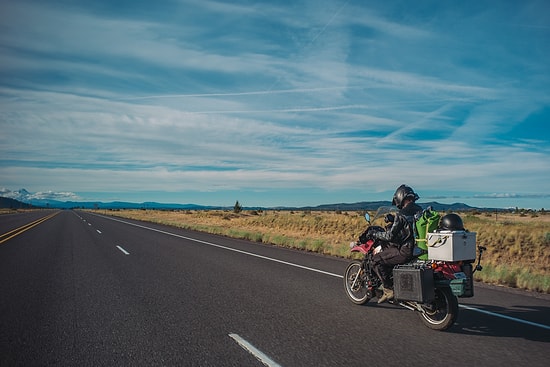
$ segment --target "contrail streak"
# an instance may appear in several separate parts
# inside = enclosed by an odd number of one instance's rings
[[[376,109],[402,105],[410,105],[431,104],[435,103],[465,101],[461,99],[446,98],[444,99],[435,99],[411,101],[397,101],[388,103],[367,105],[368,104],[354,104],[334,106],[314,107],[307,106],[276,109],[226,110],[193,111],[181,111],[184,113],[191,115],[201,115],[224,114],[244,114],[267,113],[287,113],[310,112],[336,111],[340,110],[361,109]]]
[[[365,87],[354,86],[338,86],[336,87],[330,87],[308,88],[296,89],[274,90],[269,90],[245,92],[216,93],[196,94],[173,94],[161,95],[145,96],[135,97],[121,98],[118,100],[137,100],[152,99],[175,98],[204,97],[236,96],[260,95],[273,94],[300,93],[326,91],[335,90],[354,89],[363,88]]]
[[[259,110],[235,110],[213,111],[185,111],[185,113],[192,114],[230,114],[255,113],[271,113],[282,112],[286,113],[291,112],[306,112],[329,111],[337,110],[354,109],[367,109],[370,107],[366,105],[344,105],[342,106],[316,107],[303,107],[283,109]]]

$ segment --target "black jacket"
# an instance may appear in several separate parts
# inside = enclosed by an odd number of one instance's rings
[[[415,215],[423,210],[420,206],[415,203],[410,203],[396,214],[392,225],[386,232],[377,232],[373,233],[373,237],[377,238],[398,247],[405,245],[410,247],[412,249],[415,243],[414,231],[413,227],[415,222],[414,217]]]

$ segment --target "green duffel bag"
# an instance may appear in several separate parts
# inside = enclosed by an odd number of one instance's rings
[[[428,260],[427,248],[427,234],[435,231],[438,227],[440,218],[440,214],[436,211],[426,210],[419,219],[415,222],[417,234],[416,243],[417,247],[422,250],[422,254],[418,258],[421,260]]]

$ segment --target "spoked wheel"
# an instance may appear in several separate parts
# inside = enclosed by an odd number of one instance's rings
[[[452,326],[456,320],[458,315],[458,300],[449,287],[443,288],[435,288],[435,300],[428,306],[423,306],[424,311],[419,314],[422,321],[430,329],[443,331]]]
[[[344,279],[344,285],[348,298],[354,303],[359,305],[364,304],[370,300],[369,294],[365,284],[366,277],[363,270],[361,265],[361,261],[353,260],[348,266],[345,272]]]

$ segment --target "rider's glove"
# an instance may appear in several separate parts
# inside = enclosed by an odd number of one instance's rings
[[[385,223],[393,223],[395,219],[394,215],[390,213],[386,214],[384,219]]]
[[[362,243],[366,243],[370,238],[369,233],[368,235],[368,231],[366,231],[362,233],[359,237],[359,242]]]

